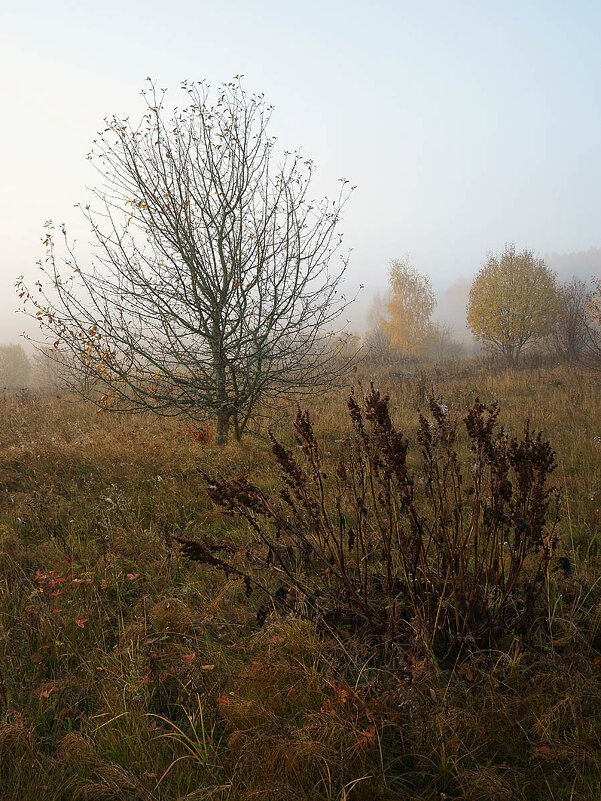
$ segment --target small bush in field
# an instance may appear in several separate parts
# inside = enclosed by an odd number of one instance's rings
[[[546,583],[555,546],[559,496],[548,480],[556,465],[551,445],[527,426],[521,439],[510,439],[498,423],[499,407],[476,401],[463,420],[471,452],[460,458],[457,440],[459,424],[440,399],[430,396],[428,414],[419,413],[417,467],[409,467],[410,440],[393,425],[388,400],[372,387],[362,400],[353,393],[348,400],[349,426],[335,469],[326,465],[308,413],[299,409],[294,426],[297,450],[289,449],[271,434],[273,454],[281,475],[280,491],[268,494],[247,480],[205,475],[210,497],[227,513],[247,520],[255,536],[244,563],[217,555],[219,545],[181,540],[184,554],[244,578],[249,595],[254,585],[263,588],[278,604],[306,611],[331,625],[342,623],[382,639],[405,643],[445,659],[468,647],[489,647],[506,634],[525,636],[534,629],[540,612],[537,602]],[[266,575],[278,576],[277,587]]]

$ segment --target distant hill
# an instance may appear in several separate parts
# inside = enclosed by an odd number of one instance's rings
[[[601,277],[601,248],[592,248],[588,250],[563,254],[553,253],[544,255],[545,261],[549,267],[557,272],[560,279],[564,280],[576,277],[583,279],[596,279]]]

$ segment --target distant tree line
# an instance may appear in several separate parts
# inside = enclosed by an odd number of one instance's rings
[[[543,260],[527,249],[518,252],[513,244],[508,244],[500,254],[490,254],[472,282],[467,307],[467,324],[475,338],[485,350],[498,354],[507,364],[516,364],[525,350],[536,347],[554,355],[560,360],[571,364],[582,362],[592,366],[601,365],[601,285],[574,278],[561,283]],[[392,261],[389,276],[389,289],[387,297],[377,296],[372,306],[365,343],[369,356],[377,362],[400,356],[441,358],[461,355],[462,346],[454,342],[450,326],[432,319],[436,304],[435,296],[429,277],[421,274],[405,259]]]

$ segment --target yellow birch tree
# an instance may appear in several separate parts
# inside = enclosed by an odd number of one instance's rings
[[[389,338],[392,346],[405,353],[418,353],[428,344],[432,333],[431,317],[436,304],[435,294],[429,278],[421,274],[405,260],[394,260],[391,264],[389,278],[391,294],[387,307],[388,319],[381,320],[381,329]]]

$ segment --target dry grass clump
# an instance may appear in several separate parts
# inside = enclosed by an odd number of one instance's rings
[[[57,744],[57,749],[58,753],[62,759],[69,760],[72,764],[83,767],[98,764],[98,756],[92,743],[81,735],[75,732],[70,732],[63,737]]]
[[[157,632],[168,633],[178,633],[183,634],[192,632],[198,625],[201,619],[199,612],[191,609],[180,598],[166,598],[151,606],[148,612],[148,620]]]
[[[118,765],[112,764],[101,764],[95,768],[95,778],[81,781],[75,789],[75,797],[88,801],[129,801],[134,798],[138,801],[154,801],[156,796],[135,776],[129,771]]]
[[[0,727],[0,753],[4,759],[15,758],[16,755],[31,754],[33,747],[33,738],[32,733],[23,715],[18,713],[13,713],[8,715],[6,720]]]
[[[516,797],[516,786],[515,777],[509,768],[504,768],[482,766],[482,767],[458,772],[457,780],[464,798],[468,801],[513,801]]]

